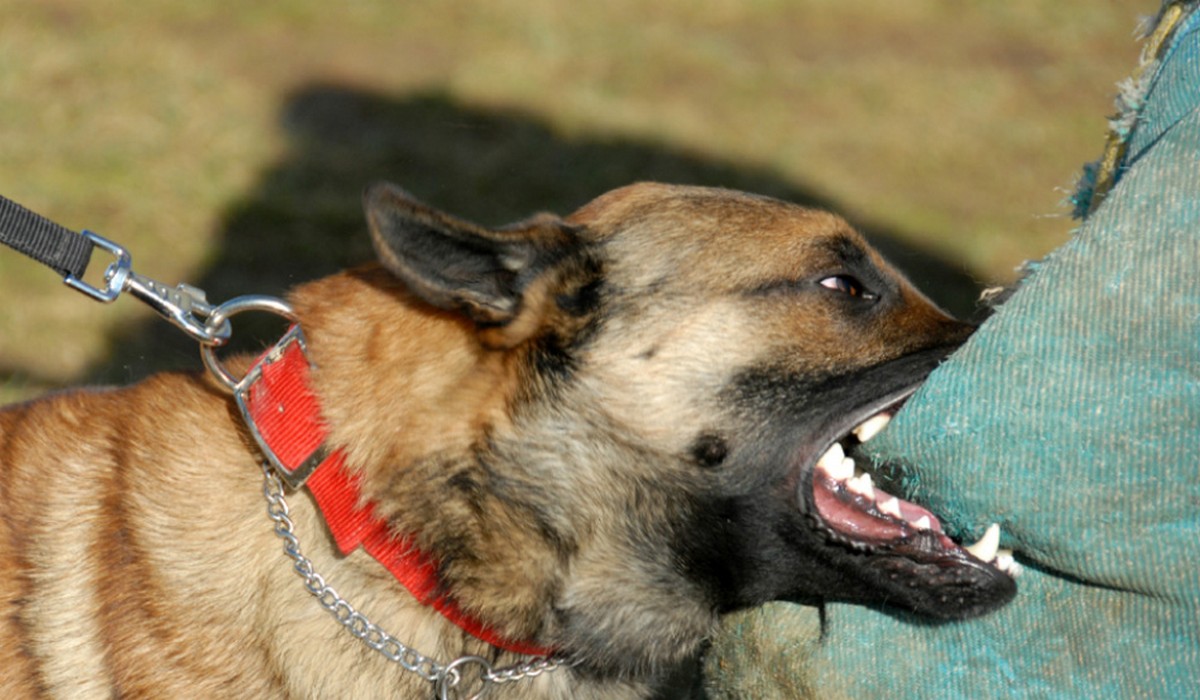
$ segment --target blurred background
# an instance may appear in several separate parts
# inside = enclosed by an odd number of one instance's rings
[[[565,214],[609,188],[644,179],[729,186],[829,208],[848,217],[937,300],[960,315],[972,315],[980,287],[1011,281],[1020,262],[1041,256],[1068,238],[1073,225],[1064,202],[1084,163],[1099,157],[1117,84],[1138,59],[1137,20],[1158,10],[1157,0],[612,0],[579,4],[556,0],[381,0],[182,3],[173,0],[4,0],[0,8],[0,193],[75,230],[89,228],[130,248],[136,271],[164,282],[198,284],[217,302],[242,293],[282,293],[288,286],[370,258],[359,194],[372,179],[389,178],[436,206],[486,224],[502,224],[542,209]],[[6,249],[0,253],[0,401],[18,400],[78,382],[128,382],[158,368],[199,368],[195,344],[129,297],[104,307],[66,289],[52,272]]]

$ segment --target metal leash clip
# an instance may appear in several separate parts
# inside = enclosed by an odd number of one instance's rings
[[[216,308],[208,302],[204,291],[184,283],[172,287],[132,271],[132,257],[125,248],[88,230],[84,230],[81,235],[94,246],[112,254],[115,259],[107,268],[104,276],[105,287],[100,289],[72,275],[65,276],[64,281],[70,287],[104,303],[111,303],[125,291],[147,304],[168,321],[205,346],[221,346],[227,343],[232,333],[228,320],[215,326],[206,322]]]

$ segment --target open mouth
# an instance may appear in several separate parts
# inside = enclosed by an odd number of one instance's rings
[[[912,390],[880,409],[870,409],[864,419],[852,421],[853,426],[832,443],[817,460],[811,472],[812,504],[829,540],[857,551],[874,552],[885,551],[919,559],[948,557],[959,559],[968,556],[1013,578],[1020,574],[1020,566],[1015,562],[1011,550],[999,549],[1000,527],[993,523],[979,541],[962,547],[944,534],[938,518],[926,509],[888,493],[875,484],[871,475],[860,469],[848,454],[883,430]]]

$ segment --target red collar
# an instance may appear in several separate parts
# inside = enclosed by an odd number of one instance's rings
[[[528,642],[509,640],[466,612],[443,592],[437,573],[437,561],[415,547],[409,539],[392,533],[384,520],[375,514],[372,502],[360,506],[359,478],[346,470],[343,450],[326,450],[327,431],[320,414],[319,404],[309,385],[309,368],[304,337],[298,326],[294,326],[280,342],[260,359],[241,383],[235,395],[249,429],[279,476],[294,489],[305,484],[313,495],[343,555],[360,546],[388,570],[422,604],[431,606],[452,622],[475,637],[501,649],[528,655],[547,655],[552,651]]]

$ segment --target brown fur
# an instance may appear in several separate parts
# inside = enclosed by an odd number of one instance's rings
[[[734,192],[642,184],[603,196],[564,221],[545,216],[496,232],[455,221],[391,191],[368,196],[373,228],[385,265],[348,272],[299,287],[291,297],[310,342],[314,385],[332,436],[389,523],[439,559],[442,582],[462,606],[508,636],[557,646],[581,665],[494,690],[494,698],[645,698],[659,673],[696,652],[724,605],[704,577],[692,574],[676,547],[718,493],[746,493],[765,476],[696,464],[696,437],[713,433],[747,451],[755,425],[730,405],[730,381],[748,368],[767,368],[781,376],[829,377],[861,370],[930,347],[958,343],[970,331],[930,305],[836,216]],[[201,375],[169,374],[127,388],[64,393],[0,412],[0,694],[6,697],[238,697],[427,697],[430,685],[379,657],[343,631],[302,589],[271,530],[260,489],[259,459],[226,394]],[[521,659],[472,639],[414,599],[362,551],[339,557],[306,491],[288,495],[307,555],[338,591],[403,642],[442,661],[476,653],[506,665]],[[408,225],[461,230],[524,246],[504,265],[539,268],[508,297],[477,290],[450,296],[387,239],[391,214]],[[894,290],[887,310],[868,322],[846,317],[840,299],[792,297],[787,285],[843,270],[833,239],[865,253],[867,262]]]

